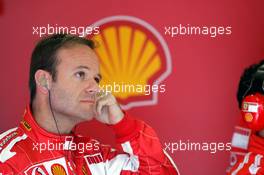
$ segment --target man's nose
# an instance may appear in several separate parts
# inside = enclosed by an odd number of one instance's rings
[[[100,90],[99,84],[94,80],[90,80],[89,82],[88,80],[85,90],[86,92],[92,94],[99,92]]]

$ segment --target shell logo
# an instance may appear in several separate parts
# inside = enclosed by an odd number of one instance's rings
[[[51,166],[51,170],[53,175],[67,175],[65,170],[63,166],[59,164],[55,164]]]
[[[133,107],[151,105],[157,104],[158,100],[158,89],[161,88],[161,84],[172,71],[171,56],[167,45],[165,41],[158,31],[153,26],[139,18],[128,16],[110,16],[102,19],[94,23],[92,26],[98,26],[100,29],[100,33],[95,35],[89,36],[90,39],[94,40],[97,45],[95,50],[100,60],[100,70],[103,78],[100,84],[101,87],[109,85],[112,86],[112,93],[119,101],[123,109],[129,109]],[[165,85],[162,86],[163,90],[165,91]]]
[[[246,113],[245,116],[245,121],[248,122],[252,122],[253,118],[252,114],[250,113]]]

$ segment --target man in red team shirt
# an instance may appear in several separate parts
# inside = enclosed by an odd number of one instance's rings
[[[26,109],[21,122],[17,128],[11,129],[0,135],[0,174],[9,175],[14,174],[41,175],[56,174],[66,175],[81,174],[104,175],[130,175],[134,174],[169,175],[178,175],[177,169],[174,163],[163,150],[158,138],[154,130],[142,121],[135,119],[125,112],[121,110],[114,96],[110,94],[101,93],[98,85],[101,79],[99,71],[99,61],[94,51],[94,44],[92,41],[72,35],[62,34],[56,34],[43,39],[37,44],[32,54],[31,62],[29,83],[31,96],[31,101]],[[116,136],[117,148],[114,149],[109,146],[100,144],[97,140],[79,135],[74,132],[74,127],[80,122],[92,120],[94,118],[102,123],[106,124],[114,130]],[[80,145],[85,148],[80,150]]]
[[[243,119],[241,122],[240,126],[236,127],[236,131],[234,133],[232,141],[232,147],[230,168],[228,170],[228,175],[264,175],[264,122],[262,121],[264,116],[263,114],[264,98],[264,60],[256,64],[252,65],[246,69],[241,77],[237,94],[237,98],[239,105],[240,110],[241,108]]]

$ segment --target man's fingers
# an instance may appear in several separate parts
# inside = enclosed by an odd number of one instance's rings
[[[96,112],[100,115],[101,115],[101,111],[103,107],[103,106],[107,105],[108,101],[108,99],[106,98],[102,98],[98,100],[97,103],[96,108]]]
[[[100,91],[95,94],[95,100],[97,100],[104,97],[108,95],[107,91],[106,93],[102,88]]]
[[[96,103],[94,110],[94,111],[97,116],[100,112],[99,110],[103,107],[99,104],[100,99],[101,99],[105,97],[105,93],[103,89],[99,89],[101,90],[94,95]]]
[[[98,99],[96,103],[96,111],[100,116],[103,107],[106,106],[110,106],[114,104],[115,104],[115,100],[113,96],[110,94],[108,94]]]
[[[95,109],[95,118],[99,121],[103,123],[114,124],[118,123],[124,116],[124,114],[118,104],[115,97],[110,93],[102,93],[102,92],[95,97],[97,97],[95,106],[94,111]]]

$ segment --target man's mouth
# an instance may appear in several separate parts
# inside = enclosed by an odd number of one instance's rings
[[[89,99],[83,99],[85,100],[80,100],[80,102],[85,103],[90,103],[94,104],[95,102],[95,100]]]

